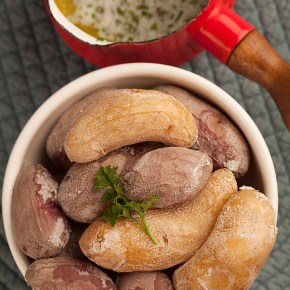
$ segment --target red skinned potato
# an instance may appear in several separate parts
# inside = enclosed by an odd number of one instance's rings
[[[82,289],[89,290],[117,290],[117,289],[112,280],[102,271],[88,262],[66,257],[54,257],[56,258],[43,259],[36,261],[29,265],[25,275],[25,280],[32,289],[37,290],[78,290]]]
[[[155,271],[153,272],[141,272],[123,273],[118,276],[116,283],[118,290],[130,290],[134,289],[143,290],[173,290],[173,286],[171,281],[167,275],[164,272],[160,271]]]
[[[60,254],[65,247],[69,239],[70,233],[70,229],[68,221],[57,203],[57,196],[58,185],[50,173],[41,165],[35,165],[31,164],[24,167],[20,172],[18,176],[14,187],[12,199],[12,214],[11,221],[16,243],[23,253],[32,258],[37,259],[51,257]]]
[[[212,230],[220,211],[231,195],[237,191],[237,183],[232,172],[227,169],[220,169],[212,173],[206,184],[196,197],[177,206],[171,208],[157,209],[149,209],[146,213],[145,217],[146,223],[152,235],[157,240],[157,245],[149,238],[135,222],[130,219],[119,219],[113,227],[101,218],[98,219],[87,228],[80,240],[80,247],[84,254],[91,260],[100,266],[118,272],[154,271],[166,269],[185,262],[192,257],[197,250],[205,241]]]
[[[79,241],[81,236],[86,229],[88,225],[84,223],[78,223],[71,220],[70,219],[70,223],[71,231],[69,240],[66,246],[59,256],[64,257],[69,257],[83,260],[86,259],[86,258],[82,252],[79,245]]]
[[[140,158],[133,164],[124,171],[121,175],[121,183],[125,191],[125,195],[128,199],[136,201],[143,201],[149,198],[153,195],[157,195],[159,199],[154,205],[155,208],[161,208],[170,207],[183,202],[194,197],[205,184],[211,174],[213,167],[211,158],[205,153],[201,151],[178,147],[166,147],[154,150],[147,153]]]
[[[97,98],[98,98],[105,92],[112,90],[108,88],[102,88],[93,92],[79,101],[73,105],[62,115],[54,126],[49,135],[46,144],[46,151],[52,163],[58,170],[66,172],[72,164],[68,158],[65,152],[64,147],[64,142],[66,134],[69,128],[76,119],[85,111],[93,105]]]
[[[118,166],[118,175],[129,165],[144,154],[149,151],[163,145],[159,143],[147,142],[149,143],[142,143],[132,146],[124,147],[110,153],[96,161],[81,164],[77,163],[73,164],[67,173],[60,185],[58,196],[58,200],[65,214],[74,221],[85,223],[90,223],[102,215],[108,204],[102,203],[101,198],[105,190],[99,190],[94,188],[95,174],[101,166]]]
[[[163,85],[155,88],[154,89],[164,92],[174,97],[188,108],[195,118],[198,128],[198,137],[196,142],[193,147],[201,150],[207,153],[213,160],[219,168],[228,168],[238,177],[242,176],[247,172],[250,161],[250,151],[247,143],[241,132],[239,130],[227,117],[215,108],[194,95],[190,92],[184,89],[171,85]]]

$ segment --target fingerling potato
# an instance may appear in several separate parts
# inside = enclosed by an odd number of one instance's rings
[[[28,164],[19,173],[14,187],[12,199],[12,212],[11,221],[16,243],[23,253],[34,259],[45,258],[55,256],[61,253],[65,247],[70,237],[70,227],[67,219],[58,204],[57,199],[58,184],[46,168],[38,164]]]
[[[195,118],[198,128],[198,137],[194,147],[199,149],[207,153],[211,157],[218,168],[228,168],[238,177],[243,176],[248,171],[250,160],[250,152],[249,147],[241,131],[223,114],[218,110],[206,102],[197,97],[190,92],[182,88],[171,85],[164,85],[153,88],[169,94],[185,105],[191,112]]]
[[[269,256],[275,243],[277,231],[276,228],[276,214],[269,201],[265,195],[255,190],[240,190],[238,193],[233,195],[223,208],[218,218],[215,226],[208,239],[189,261],[175,271],[173,276],[174,286],[176,290],[207,289],[222,289],[226,290],[245,289],[249,289],[255,279]]]
[[[65,214],[72,220],[83,223],[90,223],[102,215],[104,211],[108,206],[108,204],[101,201],[102,196],[105,190],[95,189],[94,184],[96,173],[101,166],[118,166],[118,175],[135,160],[147,152],[163,145],[159,143],[148,142],[146,143],[142,143],[131,146],[123,147],[104,156],[95,161],[80,164],[78,163],[73,164],[65,176],[60,185],[58,195],[58,200]]]
[[[57,257],[53,258],[38,260],[30,264],[25,274],[25,279],[30,287],[35,290],[50,290],[54,289],[61,290],[78,290],[82,289],[91,290],[117,290],[117,289],[112,280],[102,271],[87,261],[81,261],[73,258],[65,257]]]
[[[66,153],[71,161],[82,163],[89,162],[97,159],[116,149],[129,145],[147,141],[156,141],[172,146],[189,147],[193,145],[197,137],[197,129],[195,121],[192,115],[187,108],[173,97],[159,91],[139,89],[117,89],[103,94],[89,110],[78,118],[69,129],[65,138],[64,146]]]
[[[97,98],[98,98],[105,92],[112,89],[106,88],[100,88],[90,94],[74,104],[65,112],[61,116],[52,129],[47,139],[46,146],[46,152],[51,161],[55,168],[62,172],[66,172],[70,167],[72,163],[68,158],[65,152],[64,147],[64,142],[66,134],[69,128],[77,118],[93,105]]]
[[[173,286],[171,281],[167,275],[161,271],[156,271],[152,272],[139,272],[125,273],[119,274],[116,284],[118,290],[130,290],[134,289],[143,290],[173,290]]]
[[[191,258],[198,248],[202,245],[209,235],[224,204],[237,189],[237,184],[232,172],[226,169],[222,169],[213,173],[203,188],[195,198],[178,206],[168,209],[152,209],[148,211],[145,217],[148,226],[152,234],[157,241],[157,246],[132,220],[126,219],[119,219],[114,227],[104,221],[100,218],[89,226],[80,239],[80,245],[81,249],[85,255],[99,266],[119,272],[144,271],[153,271],[165,269],[184,262]]]
[[[125,196],[131,200],[140,202],[149,198],[153,195],[157,195],[159,199],[152,207],[161,208],[170,207],[193,198],[205,184],[211,174],[213,167],[211,158],[205,153],[201,151],[178,147],[166,147],[150,151],[137,160],[122,173],[120,179],[125,192]]]

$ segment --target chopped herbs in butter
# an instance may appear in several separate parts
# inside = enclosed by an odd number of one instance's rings
[[[71,21],[80,27],[84,27],[89,28],[89,31],[95,30],[98,39],[103,39],[114,42],[121,41],[129,42],[136,41],[134,42],[149,40],[161,37],[180,29],[196,17],[198,13],[202,10],[208,1],[202,0],[181,0],[179,1],[173,0],[93,0],[71,0],[75,8],[73,13],[67,16]]]

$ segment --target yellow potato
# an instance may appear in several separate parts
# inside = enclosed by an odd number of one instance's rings
[[[182,147],[191,147],[197,138],[197,128],[194,118],[188,109],[181,103],[168,94],[152,90],[134,89],[117,89],[103,94],[96,102],[91,109],[79,117],[70,128],[67,133],[64,144],[65,151],[70,160],[80,163],[83,163],[95,160],[118,148],[137,143],[148,141],[158,141],[170,145]]]
[[[65,137],[69,128],[80,115],[84,113],[87,109],[91,108],[95,101],[105,92],[109,90],[115,90],[108,88],[99,88],[75,103],[64,112],[58,120],[52,129],[47,139],[46,144],[46,152],[50,160],[55,167],[61,172],[66,172],[72,165],[67,156],[64,149],[64,145]]]
[[[169,209],[152,209],[147,212],[145,219],[152,234],[156,239],[158,244],[156,246],[143,231],[132,221],[128,219],[120,219],[114,227],[109,224],[104,222],[101,218],[92,223],[84,233],[80,240],[80,247],[84,254],[98,265],[119,272],[144,271],[150,271],[161,270],[184,262],[191,258],[197,250],[206,240],[213,228],[219,213],[224,205],[231,195],[237,191],[237,183],[231,171],[227,169],[220,169],[212,174],[203,189],[190,201]]]
[[[249,289],[261,269],[269,256],[276,239],[276,214],[267,197],[258,191],[245,189],[240,191],[232,196],[223,209],[217,220],[215,227],[207,240],[204,244],[189,261],[175,271],[173,277],[174,289],[178,290],[207,289],[211,290],[218,289],[228,290],[241,289]]]

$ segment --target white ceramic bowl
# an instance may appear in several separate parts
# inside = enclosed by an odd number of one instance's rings
[[[8,243],[14,259],[21,273],[24,275],[27,267],[30,262],[28,258],[22,253],[16,245],[14,237],[11,229],[11,200],[14,183],[18,173],[24,164],[31,163],[42,163],[45,155],[45,145],[46,139],[51,129],[57,120],[66,109],[75,102],[97,88],[106,86],[113,87],[133,87],[146,88],[160,84],[169,83],[181,86],[194,92],[203,97],[227,114],[239,127],[247,139],[252,151],[252,159],[249,171],[246,176],[239,180],[239,186],[245,185],[254,187],[265,193],[270,200],[277,213],[278,209],[278,193],[276,176],[272,160],[266,144],[261,134],[251,118],[239,104],[234,99],[221,89],[207,80],[195,74],[179,68],[159,64],[141,63],[132,63],[113,66],[95,71],[81,77],[70,83],[58,91],[47,100],[33,115],[24,127],[15,144],[8,162],[4,178],[2,202],[2,211],[5,231]]]

